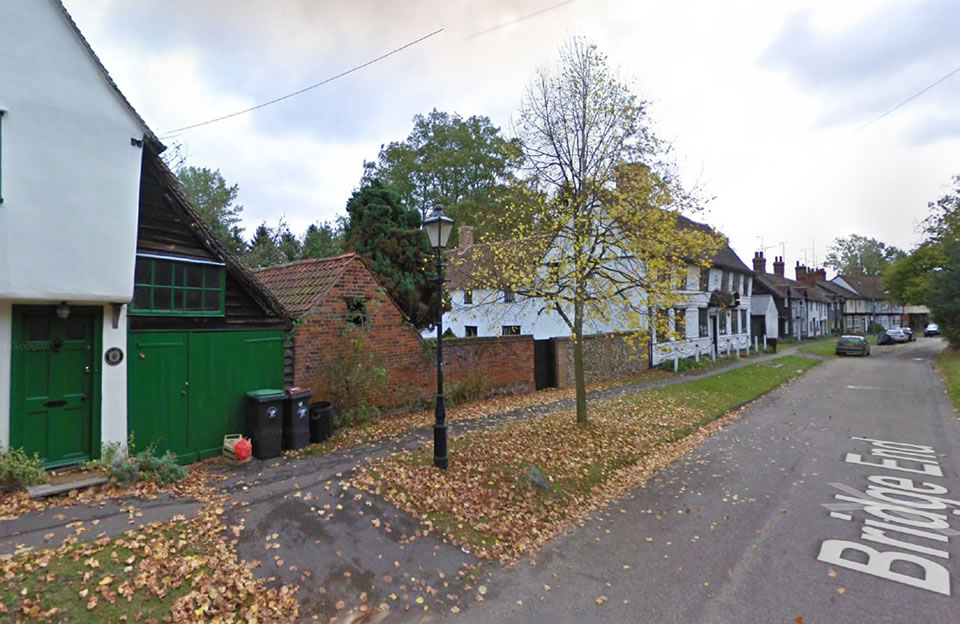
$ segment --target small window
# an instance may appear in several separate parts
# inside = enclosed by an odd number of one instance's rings
[[[359,326],[365,326],[367,322],[367,313],[364,299],[356,298],[347,301],[346,305],[347,309],[347,314],[346,319],[348,323]]]
[[[507,290],[503,290],[503,301],[506,303],[511,303],[515,302],[515,297],[516,297],[514,292]]]
[[[699,308],[698,311],[699,337],[703,338],[707,338],[709,336],[709,332],[708,321],[709,323],[708,309],[706,308]]]
[[[75,341],[78,340],[84,340],[86,336],[87,319],[83,317],[71,318],[67,320],[66,335],[66,339]]]
[[[718,315],[719,335],[727,335],[727,326],[729,318],[729,312]]]
[[[163,257],[146,254],[138,254],[135,267],[133,300],[130,306],[130,314],[137,315],[224,316],[225,269],[223,264],[195,260]]]
[[[464,326],[465,333],[465,337],[474,337],[478,336],[478,326]]]
[[[735,310],[732,316],[732,329],[731,333],[735,335],[740,333],[739,322],[740,316]]]
[[[738,273],[733,273],[733,283],[732,290],[735,292],[740,292],[741,282],[741,275]]]
[[[683,308],[675,308],[674,313],[674,330],[680,340],[686,340],[686,310]]]
[[[503,325],[502,328],[502,336],[519,336],[521,333],[521,327],[518,325]]]
[[[748,333],[748,316],[746,310],[740,310],[741,318],[741,327],[743,333]]]
[[[701,268],[700,273],[700,281],[699,286],[700,290],[705,292],[709,290],[709,276],[710,268]]]
[[[730,278],[730,271],[722,271],[721,290],[725,292],[729,292]]]
[[[43,318],[31,318],[28,323],[27,338],[28,341],[49,341],[51,333],[49,319]]]
[[[463,294],[463,302],[465,305],[469,305],[473,303],[472,290],[465,290]]]
[[[654,327],[655,333],[659,336],[664,336],[665,340],[669,339],[665,337],[669,335],[669,310],[661,308],[656,310],[655,316]]]

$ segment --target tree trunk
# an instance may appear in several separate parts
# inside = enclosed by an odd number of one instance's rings
[[[576,402],[577,420],[578,424],[584,424],[588,423],[587,412],[583,350],[582,314],[579,303],[575,308],[574,333],[574,370],[576,394]]]

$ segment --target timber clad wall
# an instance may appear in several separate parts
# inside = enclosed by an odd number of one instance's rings
[[[648,344],[644,342],[635,347],[627,339],[628,334],[603,334],[584,337],[584,363],[586,384],[633,375],[649,369],[649,359]],[[570,338],[555,338],[555,345],[557,352],[557,387],[565,387],[574,386],[574,346]]]
[[[318,400],[323,398],[320,376],[329,358],[343,343],[342,333],[347,323],[347,302],[359,298],[366,300],[367,316],[367,345],[376,355],[377,361],[388,370],[387,386],[389,393],[380,404],[385,407],[428,398],[436,391],[435,351],[425,347],[419,333],[403,320],[402,311],[380,290],[381,286],[359,258],[351,262],[337,281],[312,309],[301,320],[295,331],[295,345],[294,384],[313,389]],[[534,386],[533,355],[533,340],[531,335],[505,338],[454,339],[444,341],[445,382],[448,392],[457,382],[490,392],[531,392]]]

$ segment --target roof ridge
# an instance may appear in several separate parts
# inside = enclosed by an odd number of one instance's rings
[[[253,272],[258,273],[269,271],[310,264],[332,263],[339,260],[351,259],[354,257],[359,257],[359,254],[355,252],[349,252],[338,256],[319,258],[308,258],[292,261],[286,263],[264,267],[256,268],[252,269]]]

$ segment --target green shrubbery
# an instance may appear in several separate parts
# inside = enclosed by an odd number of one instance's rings
[[[41,459],[36,453],[31,457],[21,448],[12,449],[0,448],[0,491],[7,492],[22,489],[29,486],[46,483],[48,476]]]
[[[161,456],[156,455],[151,446],[133,455],[134,444],[132,436],[127,446],[119,442],[103,443],[101,453],[101,458],[84,464],[83,469],[101,470],[119,486],[124,487],[138,481],[155,481],[165,485],[180,481],[187,476],[187,469],[177,463],[176,455],[169,450]]]
[[[387,383],[387,370],[368,344],[368,334],[365,327],[349,325],[342,332],[340,345],[327,354],[318,381],[324,390],[324,395],[334,406],[334,426],[341,427],[365,422],[379,413],[378,404],[383,404]]]

